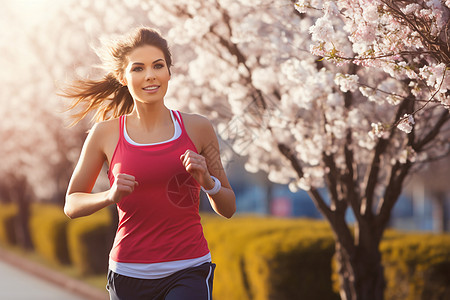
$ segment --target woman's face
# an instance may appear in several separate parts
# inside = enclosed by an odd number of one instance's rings
[[[138,47],[131,51],[128,56],[128,64],[125,70],[125,74],[121,84],[127,85],[130,93],[136,102],[150,103],[163,100],[168,88],[168,82],[170,78],[169,70],[164,57],[164,53],[157,47],[149,45],[143,45],[145,46]]]

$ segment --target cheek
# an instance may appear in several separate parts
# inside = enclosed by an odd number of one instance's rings
[[[136,86],[140,84],[141,80],[139,76],[135,74],[133,75],[131,75],[127,76],[128,85],[132,87],[132,86]]]
[[[171,77],[169,73],[167,72],[168,73],[164,74],[163,79],[166,83],[167,82],[169,81]]]

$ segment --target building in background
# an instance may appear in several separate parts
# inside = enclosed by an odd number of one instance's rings
[[[392,211],[390,224],[392,228],[403,230],[418,230],[438,232],[448,232],[450,227],[450,185],[448,185],[450,158],[430,165],[428,169],[413,176],[405,187],[403,192]],[[301,217],[322,219],[323,218],[306,191],[301,190],[295,193],[291,192],[286,185],[275,184],[268,181],[262,173],[253,174],[246,172],[240,159],[236,158],[232,160],[227,168],[231,184],[236,194],[237,204],[237,212],[241,214],[253,214],[272,215],[278,217]],[[350,222],[354,219],[350,209],[347,217]],[[323,190],[324,196],[327,191]]]

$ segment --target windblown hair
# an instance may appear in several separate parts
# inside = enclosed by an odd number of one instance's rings
[[[98,80],[84,79],[78,79],[62,90],[61,95],[73,99],[67,110],[81,109],[71,115],[75,118],[73,125],[85,118],[91,112],[96,112],[92,119],[97,122],[115,118],[129,113],[133,110],[134,104],[133,99],[127,88],[120,83],[124,76],[126,67],[128,63],[128,56],[135,48],[147,45],[155,46],[162,51],[170,74],[170,68],[172,65],[172,60],[167,41],[156,30],[146,27],[138,27],[126,36],[118,40],[112,40],[107,43],[103,43],[103,47],[96,51],[102,61],[103,67],[107,72],[105,76]]]

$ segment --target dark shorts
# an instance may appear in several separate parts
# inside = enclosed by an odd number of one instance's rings
[[[111,300],[212,300],[212,291],[215,263],[206,263],[197,267],[189,268],[179,271],[167,277],[159,279],[141,279],[124,276],[109,270],[108,275],[108,281],[107,288],[109,292]]]

